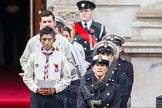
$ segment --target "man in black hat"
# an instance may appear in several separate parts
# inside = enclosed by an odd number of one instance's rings
[[[75,27],[76,35],[74,39],[76,41],[80,43],[83,47],[85,51],[86,59],[86,68],[88,69],[90,68],[90,64],[92,59],[92,51],[93,47],[97,42],[101,41],[102,37],[106,34],[105,27],[105,26],[100,23],[96,22],[92,19],[93,14],[93,10],[97,7],[96,6],[93,2],[89,1],[82,0],[77,3],[77,6],[79,10],[80,14],[80,21],[74,23]]]
[[[120,54],[122,50],[122,44],[126,43],[125,42],[125,38],[122,37],[118,35],[114,34],[109,34],[111,35],[106,35],[101,39],[104,40],[111,41],[116,44],[117,48],[117,53],[113,62],[112,65],[111,65],[109,70],[113,72],[113,70],[121,70],[125,72],[126,72],[127,82],[127,86],[128,90],[122,93],[122,98],[121,107],[119,108],[127,108],[127,103],[129,98],[131,94],[133,84],[134,80],[134,73],[133,66],[131,62],[123,59],[121,58]]]

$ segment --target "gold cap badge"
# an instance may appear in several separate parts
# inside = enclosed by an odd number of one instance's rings
[[[110,37],[111,41],[114,40],[114,34],[110,34]]]
[[[104,41],[104,47],[107,48],[108,46],[108,42],[106,41]]]
[[[98,59],[99,62],[102,62],[102,56],[103,55],[99,54]]]

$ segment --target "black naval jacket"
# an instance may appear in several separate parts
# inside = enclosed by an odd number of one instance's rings
[[[110,80],[114,81],[119,84],[119,87],[121,91],[121,100],[122,98],[121,107],[119,108],[127,108],[127,103],[131,93],[133,82],[134,78],[133,77],[133,68],[132,64],[128,61],[123,59],[122,60],[120,56],[119,58],[118,58],[112,62],[112,63],[109,68],[107,75],[107,76],[109,79]]]
[[[128,87],[128,92],[126,96],[124,98],[124,102],[121,103],[126,104],[127,104],[129,98],[131,94],[133,84],[134,80],[134,73],[133,66],[131,62],[123,59],[122,60],[120,56],[118,59],[118,63],[121,64],[121,68],[122,68],[125,73],[126,71],[127,81],[127,87],[128,85],[127,89]]]
[[[89,31],[86,31],[90,33],[89,34],[93,36],[95,41],[96,42],[97,42],[101,41],[102,37],[106,35],[106,33],[105,26],[97,22],[93,21],[92,22],[92,23],[90,27]],[[89,62],[90,63],[91,63],[92,57],[92,50],[90,48],[90,44],[81,37],[79,33],[78,35],[77,31],[76,34],[74,38],[74,40],[78,42],[83,46],[85,53],[86,57],[85,55],[85,60]],[[82,22],[78,22],[79,25],[84,29],[81,23]],[[84,35],[83,33],[82,35]],[[101,33],[101,37],[100,35]]]
[[[90,97],[89,95],[88,99],[86,98],[84,94],[87,94],[86,91],[82,92],[79,92],[79,94],[77,108],[116,108],[120,108],[121,101],[119,88],[118,84],[114,83],[113,81],[109,81],[105,76],[102,81],[98,81],[94,74],[95,73],[89,73],[91,74],[86,74],[84,78],[85,82],[85,84],[80,84],[82,85],[81,87],[82,89],[84,85],[85,86],[87,87],[89,92],[90,92]],[[100,99],[100,105],[95,105],[92,107],[92,104],[90,104],[91,99],[92,100],[99,101]]]

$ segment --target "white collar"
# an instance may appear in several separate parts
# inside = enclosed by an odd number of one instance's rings
[[[89,30],[92,23],[92,19],[91,19],[85,23],[87,23],[87,26],[88,30]],[[81,21],[82,26],[84,27],[85,22]]]

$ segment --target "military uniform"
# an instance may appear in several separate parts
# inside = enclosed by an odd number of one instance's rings
[[[118,84],[119,84],[120,91],[121,101],[122,101],[121,103],[122,105],[119,107],[121,108],[127,108],[127,102],[128,101],[125,101],[125,99],[128,95],[128,88],[127,75],[125,70],[123,70],[123,64],[125,61],[121,59],[115,59],[115,61],[114,59],[109,67],[108,71],[106,75],[108,79]],[[125,102],[126,102],[125,104],[123,104],[124,101]],[[126,106],[124,107],[123,106],[123,105]]]
[[[101,41],[102,37],[106,34],[105,27],[103,24],[96,22],[92,19],[85,23],[89,24],[88,25],[87,29],[85,28],[83,24],[86,22],[80,21],[81,22],[76,22],[74,23],[75,27],[76,34],[74,38],[74,40],[81,44],[83,46],[85,53],[86,57],[85,60],[89,63],[91,63],[92,57],[92,50],[95,43]],[[79,1],[77,4],[79,10],[82,9],[91,9],[93,10],[96,6],[93,2],[87,1],[81,0],[83,1]]]
[[[122,98],[126,96],[128,92],[127,79],[126,72],[121,68],[121,64],[118,63],[118,59],[113,59],[113,62],[112,60],[110,67],[109,65],[108,72],[106,74],[106,78],[107,78],[111,81],[115,82],[115,83],[119,84],[120,94],[122,101],[125,100]],[[114,57],[117,53],[117,48],[115,44],[113,42],[105,40],[106,41],[102,41],[96,44],[94,48],[94,53],[96,54],[109,53],[113,55]],[[123,107],[119,106],[121,107],[119,108],[125,108]]]
[[[120,56],[118,59],[118,64],[122,65],[120,66],[124,72],[126,72],[127,83],[127,87],[128,91],[127,90],[127,95],[126,95],[122,98],[125,98],[122,100],[124,100],[123,104],[126,105],[131,94],[133,84],[134,78],[134,72],[132,63],[130,61],[123,59],[122,60]]]
[[[84,79],[81,79],[81,88],[83,89],[80,89],[78,103],[78,107],[76,108],[120,108],[120,103],[121,101],[120,96],[119,85],[110,80],[105,76],[101,81],[98,81],[98,80],[93,72],[89,73],[91,74],[86,74],[84,77]],[[100,63],[104,63],[104,61],[100,62],[99,61],[95,61],[95,63],[99,62]],[[94,60],[93,58],[92,65]],[[106,64],[106,61],[105,62]]]
[[[115,70],[113,69],[118,69],[123,71],[124,72],[125,72],[127,80],[127,91],[123,92],[121,107],[122,108],[127,108],[127,103],[129,98],[131,94],[133,84],[134,80],[134,73],[133,66],[131,62],[123,59],[121,59],[120,54],[119,54],[117,58],[114,59],[117,59],[113,62],[116,62],[114,66],[113,65],[109,67],[112,69],[108,69],[113,72]],[[105,35],[102,40],[104,40],[111,41],[117,45],[122,46],[122,44],[126,43],[125,42],[125,38],[122,37],[118,35],[114,34],[108,34],[110,35]]]

